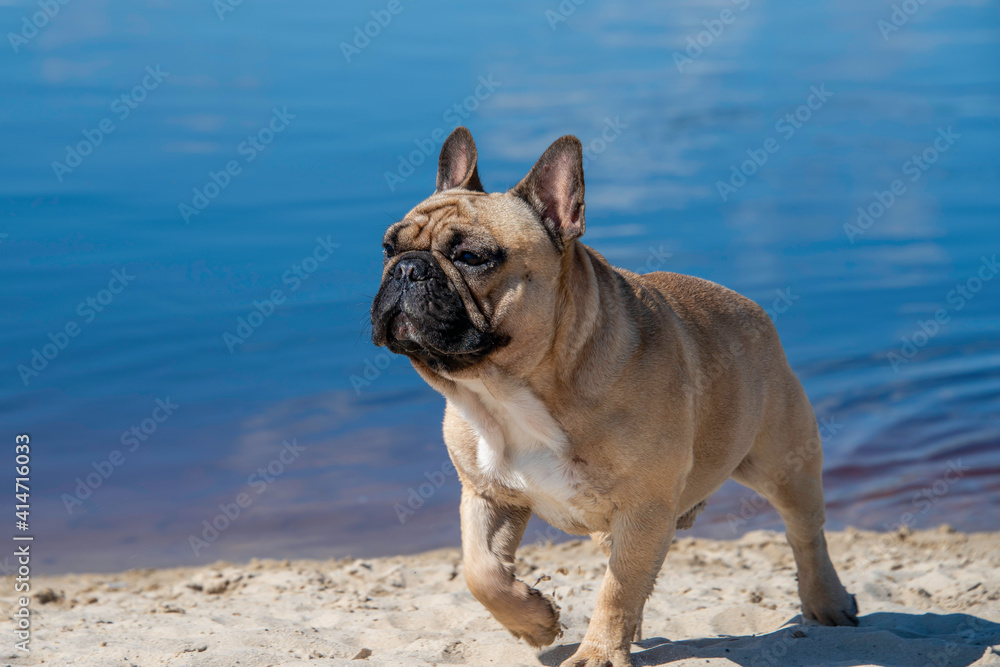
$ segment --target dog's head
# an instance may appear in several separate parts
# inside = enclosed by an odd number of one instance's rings
[[[440,374],[462,374],[486,360],[515,360],[543,351],[551,344],[562,293],[560,280],[564,253],[584,231],[584,186],[581,142],[574,136],[564,136],[551,145],[521,182],[505,193],[485,193],[478,174],[476,146],[468,129],[459,126],[448,138],[441,149],[436,191],[389,228],[383,238],[384,266],[381,285],[371,308],[372,342],[409,357],[418,366]]]

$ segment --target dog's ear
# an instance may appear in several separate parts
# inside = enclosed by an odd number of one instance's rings
[[[509,191],[528,203],[537,212],[551,237],[562,247],[571,240],[583,235],[585,228],[584,207],[584,186],[582,144],[575,136],[567,135],[557,140],[549,147],[524,179]]]
[[[481,192],[485,191],[478,176],[477,163],[477,150],[470,131],[466,127],[462,126],[455,129],[444,142],[440,155],[436,186],[436,192],[457,188]]]

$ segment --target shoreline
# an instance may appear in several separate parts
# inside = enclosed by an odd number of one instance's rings
[[[246,563],[42,576],[33,579],[31,657],[7,650],[10,665],[156,665],[212,667],[312,666],[374,664],[558,665],[582,638],[605,568],[606,558],[588,539],[526,547],[518,550],[517,576],[557,599],[566,631],[553,646],[537,651],[510,636],[471,595],[465,587],[459,549],[447,548],[404,556],[318,560],[252,560]],[[861,608],[860,628],[831,628],[800,624],[793,558],[782,533],[757,530],[735,540],[677,537],[646,607],[643,642],[632,645],[636,665],[795,665],[799,664],[1000,665],[1000,532],[962,533],[943,527],[925,531],[880,533],[850,529],[827,532],[833,562]],[[13,578],[6,576],[0,602],[14,606]]]

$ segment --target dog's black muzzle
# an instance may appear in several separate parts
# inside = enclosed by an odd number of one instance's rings
[[[387,347],[393,352],[406,355],[424,362],[434,370],[452,371],[467,367],[479,361],[496,347],[496,337],[489,332],[477,329],[470,318],[459,294],[432,253],[425,251],[409,251],[401,254],[386,272],[371,309],[372,339],[374,344]]]

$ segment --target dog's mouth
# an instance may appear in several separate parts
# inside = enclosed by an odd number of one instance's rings
[[[496,338],[491,334],[483,334],[473,329],[467,332],[457,340],[449,340],[432,332],[425,332],[405,313],[399,312],[388,320],[384,336],[385,345],[391,351],[421,362],[436,371],[452,372],[473,366],[487,356],[497,347]]]
[[[450,339],[442,335],[437,331],[425,331],[405,313],[401,311],[387,319],[383,335],[384,345],[392,352],[404,355],[415,361],[420,362],[437,372],[452,372],[468,368],[480,362],[496,348],[496,338],[491,334],[484,334],[473,329],[469,330],[457,339]]]
[[[388,319],[385,333],[383,337],[385,344],[392,352],[409,356],[425,356],[432,353],[442,353],[424,340],[417,328],[408,316],[400,311],[394,316]]]
[[[400,312],[392,318],[389,324],[389,330],[386,337],[388,339],[392,339],[401,344],[408,343],[419,344],[415,328],[409,318],[404,313]]]

